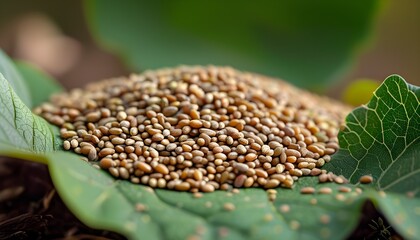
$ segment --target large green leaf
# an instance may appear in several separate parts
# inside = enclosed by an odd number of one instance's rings
[[[8,82],[0,71],[0,143],[27,150],[35,152],[42,152],[53,151],[54,149],[58,149],[61,144],[58,138],[58,133],[57,128],[50,125],[42,118],[33,114],[29,108],[25,105]]]
[[[35,107],[48,100],[51,95],[55,93],[61,92],[65,89],[50,77],[34,66],[28,63],[24,62],[17,62],[16,66],[18,70],[22,76],[24,81],[31,91],[31,98],[32,106]]]
[[[33,104],[31,100],[31,94],[29,91],[28,87],[25,83],[25,81],[22,77],[21,75],[15,67],[13,63],[7,55],[0,49],[0,73],[2,73],[6,79],[10,81],[9,83],[13,89],[21,99],[25,105],[26,104],[29,108],[33,106]]]
[[[411,192],[420,197],[420,150],[420,88],[406,83],[404,79],[396,75],[387,78],[375,92],[373,97],[367,105],[359,107],[350,113],[346,120],[346,128],[339,133],[340,151],[334,155],[331,162],[326,168],[338,174],[342,174],[355,184],[362,175],[370,174],[374,177],[374,184],[378,189],[402,193]]]
[[[337,74],[354,55],[370,30],[373,20],[382,2],[377,0],[336,2],[332,0],[324,1],[267,1],[263,3],[248,1],[196,1],[192,0],[174,1],[141,1],[131,0],[121,3],[110,0],[101,1],[91,0],[86,3],[86,11],[91,30],[100,42],[119,53],[137,70],[187,64],[191,65],[202,64],[230,65],[239,69],[258,72],[287,79],[304,88],[321,89],[333,80],[337,80]]]

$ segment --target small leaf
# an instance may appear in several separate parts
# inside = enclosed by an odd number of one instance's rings
[[[5,53],[0,49],[0,73],[2,73],[5,79],[6,78],[9,82],[9,83],[18,96],[20,97],[24,104],[29,107],[33,107],[30,92],[25,84],[24,80],[18,71],[15,67],[13,63]]]
[[[50,125],[42,118],[33,114],[29,108],[25,105],[8,82],[0,72],[0,143],[35,152],[43,152],[52,151],[59,148],[61,142],[58,138],[58,129]]]
[[[31,98],[32,106],[35,107],[48,100],[51,95],[55,93],[61,92],[64,90],[62,86],[57,83],[54,79],[44,73],[40,70],[28,63],[24,62],[16,62],[16,66],[25,81],[26,84],[31,91]]]
[[[406,83],[404,79],[396,75],[387,78],[375,92],[373,97],[367,105],[357,108],[346,117],[346,128],[339,133],[340,151],[333,156],[331,162],[325,167],[337,174],[342,174],[353,183],[357,183],[360,177],[368,174],[374,176],[374,183],[377,189],[403,193],[411,191],[420,198],[420,160],[418,156],[420,156],[420,88]]]
[[[122,5],[114,1],[87,1],[86,8],[88,23],[97,40],[118,53],[136,70],[174,66],[182,64],[206,65],[210,64],[227,65],[244,70],[257,72],[286,79],[302,87],[321,90],[334,80],[339,80],[336,76],[355,54],[357,49],[368,34],[382,1],[372,0],[360,2],[356,1],[337,2],[331,1],[314,2],[310,1],[272,1],[261,3],[242,1],[227,1],[222,3],[218,1],[199,1],[189,0],[164,2],[156,1],[135,1],[131,0]]]

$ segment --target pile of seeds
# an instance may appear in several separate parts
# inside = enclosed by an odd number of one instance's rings
[[[231,68],[211,67],[183,67],[146,72],[140,75],[103,81],[89,85],[85,88],[54,96],[51,100],[34,111],[61,128],[61,136],[64,140],[64,149],[85,155],[88,160],[106,170],[115,177],[157,188],[163,188],[195,192],[211,192],[217,189],[227,190],[233,187],[253,187],[274,188],[280,186],[290,188],[299,177],[307,175],[321,175],[321,168],[338,149],[337,133],[349,108],[330,99],[320,97],[298,89],[284,82],[255,74],[237,71]]]

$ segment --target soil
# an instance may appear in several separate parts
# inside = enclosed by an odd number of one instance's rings
[[[103,240],[110,239],[114,239],[118,240],[126,238],[116,233],[108,231],[93,229],[80,222],[66,207],[55,190],[50,177],[46,166],[41,164],[29,162],[17,159],[4,158],[0,157],[0,239],[64,239],[68,240],[89,239],[98,239]],[[390,225],[383,216],[374,206],[372,202],[366,202],[363,208],[363,213],[358,226],[348,239],[389,239],[398,240],[403,239]]]

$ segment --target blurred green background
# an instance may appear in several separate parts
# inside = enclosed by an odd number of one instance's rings
[[[340,2],[330,0],[321,2],[303,1],[266,1],[257,3],[249,1],[136,1],[132,0],[118,1],[56,1],[50,0],[28,1],[3,1],[0,10],[0,47],[13,58],[30,62],[60,81],[67,88],[80,87],[89,82],[153,68],[176,66],[180,64],[205,64],[230,65],[243,70],[252,71],[284,79],[296,85],[337,98],[356,105],[366,102],[375,86],[391,74],[397,73],[413,84],[420,85],[420,0],[375,0]]]

